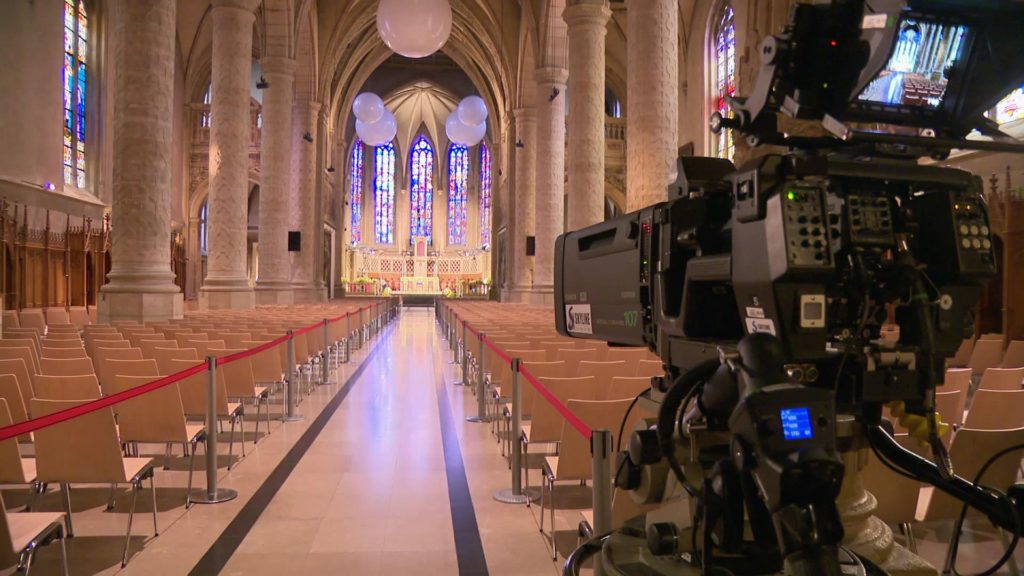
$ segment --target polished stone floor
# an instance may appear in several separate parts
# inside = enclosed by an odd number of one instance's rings
[[[238,490],[239,499],[216,505],[183,508],[187,463],[179,454],[168,471],[157,469],[159,537],[152,538],[151,503],[140,497],[132,544],[133,556],[127,568],[120,568],[120,554],[127,517],[127,493],[119,495],[114,512],[105,512],[106,487],[76,487],[73,500],[76,537],[67,542],[73,574],[175,575],[184,574],[278,575],[282,574],[528,576],[561,574],[561,563],[551,562],[548,539],[539,532],[539,508],[496,503],[493,493],[510,485],[510,473],[488,425],[466,423],[465,416],[476,413],[476,398],[465,388],[451,385],[460,378],[428,309],[406,309],[400,319],[340,368],[334,379],[344,383],[355,374],[344,397],[331,402],[342,388],[337,385],[321,386],[298,407],[304,421],[272,424],[272,433],[252,449],[253,425],[247,424],[248,455],[229,471],[223,458],[219,470],[220,485]],[[569,486],[559,496],[565,506],[556,513],[557,545],[562,559],[574,549],[580,510],[588,507],[589,489]],[[1001,544],[988,529],[972,528],[959,565],[961,571],[980,569],[998,555]],[[942,564],[949,524],[932,524],[916,528],[921,552],[932,564]],[[58,574],[56,548],[41,549],[33,574]],[[60,510],[59,496],[51,490],[36,506],[41,510]],[[9,509],[24,503],[24,490],[3,491]],[[308,447],[299,459],[293,451],[312,425]],[[532,470],[531,485],[539,485],[539,472]],[[200,463],[195,482],[204,483]]]

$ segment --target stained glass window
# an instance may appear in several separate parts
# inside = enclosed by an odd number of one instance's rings
[[[465,245],[467,234],[467,211],[468,195],[467,191],[469,167],[469,151],[466,145],[452,145],[449,155],[448,244],[453,245]]]
[[[481,177],[480,200],[480,236],[481,248],[488,251],[491,241],[491,226],[492,212],[491,208],[492,200],[492,176],[491,172],[492,164],[491,153],[489,148],[486,143],[482,143],[480,149],[480,171]]]
[[[201,112],[201,126],[205,128],[209,128],[211,115],[210,108],[212,101],[212,84],[209,84],[204,94],[203,103],[207,108]]]
[[[430,238],[432,234],[433,172],[433,147],[425,136],[421,136],[414,142],[410,156],[410,244],[416,236]]]
[[[1020,120],[1024,120],[1024,85],[1010,94],[997,104],[994,114],[994,120],[1001,125]]]
[[[353,246],[362,242],[362,211],[364,155],[363,144],[361,140],[357,140],[353,148],[350,164],[350,204],[351,208],[350,233],[350,241]]]
[[[731,108],[726,98],[735,94],[737,73],[736,62],[736,31],[734,19],[734,11],[726,1],[721,6],[714,21],[712,70],[713,74],[712,91],[712,101],[713,111],[719,112],[723,117],[731,117]],[[712,152],[714,156],[732,160],[735,152],[735,142],[731,130],[723,130],[718,134],[712,134]]]
[[[375,239],[378,244],[392,244],[394,240],[395,198],[394,182],[395,170],[395,148],[393,142],[375,148],[374,206]]]
[[[208,249],[208,201],[204,201],[200,208],[199,215],[199,235],[200,251],[202,256],[206,256]]]
[[[83,0],[64,0],[64,40],[63,95],[64,114],[63,125],[63,160],[65,184],[85,188],[87,170],[85,145],[86,135],[87,71],[88,43],[88,18]]]

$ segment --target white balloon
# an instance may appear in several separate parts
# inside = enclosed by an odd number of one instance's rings
[[[472,126],[467,125],[461,121],[457,110],[451,113],[446,121],[446,133],[450,141],[454,143],[469,146],[473,146],[479,143],[485,134],[486,130],[486,124],[482,123]]]
[[[421,58],[432,54],[444,46],[450,36],[452,25],[452,10],[448,0],[380,0],[376,17],[378,32],[381,38],[390,49],[397,53],[410,58]]]
[[[365,92],[358,95],[355,99],[352,106],[353,112],[356,118],[366,123],[374,123],[381,119],[385,110],[384,102],[378,95],[369,92]]]
[[[460,103],[457,109],[460,121],[468,126],[475,126],[483,123],[488,118],[488,112],[485,101],[480,96],[470,96],[463,99]]]
[[[371,146],[377,146],[385,144],[393,140],[397,132],[397,124],[393,114],[386,109],[381,119],[373,123],[365,123],[358,119],[356,121],[356,131],[362,141]]]
[[[480,143],[484,137],[486,132],[486,123],[482,122],[472,126],[466,126],[465,130],[466,138],[464,144],[471,147]]]

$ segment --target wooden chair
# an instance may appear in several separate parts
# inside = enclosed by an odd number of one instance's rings
[[[1001,368],[1019,368],[1024,367],[1024,340],[1011,340],[1004,354],[1001,364]]]
[[[898,527],[905,533],[910,550],[916,553],[916,542],[912,530],[912,524],[915,520],[921,489],[924,484],[894,472],[877,459],[872,450],[865,450],[868,462],[862,472],[865,487],[877,500],[878,504],[873,514],[887,524]],[[894,439],[908,450],[915,451],[917,441],[910,438],[908,434],[895,434]]]
[[[579,363],[583,361],[599,361],[599,352],[597,348],[589,348],[585,349],[561,349],[556,352],[555,360],[566,361],[566,373],[573,377],[577,374]]]
[[[205,438],[205,424],[188,424],[185,419],[184,410],[177,384],[172,384],[135,397],[118,405],[118,429],[121,441],[135,445],[136,455],[138,443],[149,443],[166,444],[167,455],[164,470],[169,469],[171,445],[175,443],[191,446],[186,503],[186,508],[190,507],[195,455],[198,443]],[[118,392],[128,390],[149,383],[152,379],[147,377],[115,375],[113,381],[113,387]]]
[[[88,358],[88,354],[84,348],[53,348],[44,345],[42,349],[41,360],[46,358],[53,359],[71,359]]]
[[[18,315],[15,310],[4,310],[2,313],[2,325],[4,329],[11,328],[19,328],[21,327]]]
[[[524,460],[528,457],[530,444],[557,444],[561,438],[562,424],[565,418],[538,392],[533,398],[530,422],[522,424],[520,432],[521,447]],[[593,377],[570,377],[566,378],[538,378],[539,382],[564,404],[571,399],[594,400],[597,388]],[[529,487],[529,473],[526,473],[526,487]]]
[[[176,340],[159,340],[145,339],[137,341],[137,346],[141,351],[144,358],[153,358],[155,354],[155,350],[159,348],[180,348]]]
[[[557,559],[557,552],[554,539],[555,483],[561,481],[585,481],[593,479],[593,470],[590,441],[590,437],[586,437],[564,420],[560,437],[558,456],[549,456],[544,458],[540,504],[541,531],[544,531],[544,492],[545,486],[550,499],[552,559]],[[569,399],[567,405],[570,411],[577,416],[592,430],[617,430],[625,417],[631,403],[631,399],[604,401]],[[634,427],[627,421],[626,429],[630,430]],[[634,415],[632,420],[637,421],[638,417]]]
[[[647,360],[651,359],[651,352],[646,348],[633,348],[613,347],[609,346],[605,354],[605,361],[616,361],[623,360],[634,369],[634,375],[638,363],[642,360]]]
[[[256,421],[254,445],[257,443],[261,406],[266,413],[266,426],[268,436],[270,432],[269,407],[269,387],[256,385],[250,358],[246,357],[232,362],[217,366],[217,376],[223,382],[229,399],[251,400],[256,408]],[[210,355],[220,358],[246,351],[243,349],[216,349],[212,348],[208,350]]]
[[[87,358],[61,359],[47,358],[41,360],[41,369],[40,374],[44,375],[63,376],[91,375],[95,375],[95,370],[91,359]]]
[[[980,336],[979,340],[1003,341],[1004,335],[1001,333],[985,333]]]
[[[102,382],[109,380],[112,375],[107,372],[107,362],[111,360],[143,360],[142,350],[135,348],[97,348],[92,358],[94,369],[99,381]]]
[[[46,324],[42,309],[34,308],[36,309],[24,309],[19,312],[19,326],[25,328],[35,328],[45,332]]]
[[[936,406],[936,411],[940,414],[942,422],[952,425],[954,429],[962,424],[965,406],[966,396],[964,392],[957,390],[942,392],[936,392],[935,396]],[[952,437],[952,432],[942,437],[947,439]]]
[[[19,423],[28,419],[26,399],[23,395],[22,389],[17,376],[13,374],[4,374],[0,373],[0,399],[4,400],[8,414],[8,418],[11,423]],[[30,441],[31,436],[27,434],[21,437],[24,441]]]
[[[171,368],[170,361],[175,360],[184,360],[191,361],[193,366],[200,363],[197,353],[194,349],[164,348],[156,348],[154,352],[152,359],[156,361],[161,375],[169,375],[173,373],[170,369]]]
[[[42,338],[36,329],[25,329],[11,328],[3,327],[3,340],[30,340],[34,349],[36,350],[37,354],[41,353],[42,345]]]
[[[635,376],[651,378],[665,375],[665,371],[662,362],[659,360],[640,360],[637,365]]]
[[[81,330],[88,326],[91,322],[88,314],[88,310],[84,307],[74,307],[74,306],[69,309],[69,319],[72,324]]]
[[[71,338],[67,339],[48,337],[42,340],[42,347],[59,348],[83,348],[84,346],[80,338]]]
[[[37,512],[26,512],[11,514],[7,512],[2,497],[0,498],[0,566],[8,566],[16,564],[18,572],[23,570],[28,575],[35,558],[35,554],[40,547],[56,541],[60,543],[61,567],[63,576],[69,576],[64,527],[62,523],[65,517],[65,513]]]
[[[39,356],[31,340],[23,339],[0,339],[0,357],[5,359],[10,358],[17,357],[25,359],[27,366],[31,366],[36,373],[40,372]],[[19,351],[24,350],[24,352]]]
[[[199,372],[177,383],[186,419],[199,420],[205,421],[208,410],[208,394],[209,378],[206,372]],[[229,460],[233,457],[234,431],[237,423],[244,431],[244,404],[228,402],[228,396],[223,382],[218,378],[215,401],[216,405],[214,409],[218,420],[228,420],[231,425],[229,448]],[[168,376],[194,367],[200,362],[195,360],[186,360],[168,359],[160,367],[163,376]],[[246,456],[244,440],[241,444],[242,458]]]
[[[950,368],[946,370],[944,384],[939,390],[946,391],[958,390],[962,392],[966,395],[970,389],[972,375],[973,371],[969,368]]]
[[[576,376],[582,377],[591,376],[595,377],[595,384],[597,388],[594,395],[594,400],[606,400],[612,387],[613,379],[617,377],[631,377],[635,371],[635,367],[623,359],[618,361],[581,361],[578,366]]]
[[[158,535],[156,496],[152,458],[123,458],[112,411],[98,410],[34,432],[36,448],[37,474],[39,482],[60,484],[63,493],[67,525],[67,536],[73,536],[69,487],[70,483],[95,484],[130,484],[132,493],[122,565],[127,565],[132,523],[137,496],[145,479],[150,479],[153,502],[154,533]],[[32,399],[32,414],[44,416],[75,407],[82,402]]]
[[[22,457],[18,441],[14,439],[0,441],[0,484],[31,485],[29,500],[25,510],[30,510],[34,501],[34,497],[39,493],[40,486],[36,481],[36,463],[34,458],[26,458]],[[17,419],[12,417],[6,398],[0,398],[0,427],[5,427],[17,423]],[[22,414],[24,414],[24,407],[20,407]]]
[[[981,339],[976,342],[967,366],[972,369],[974,376],[980,378],[983,373],[986,369],[1000,366],[1003,355],[1002,340],[991,340]]]
[[[978,430],[1003,430],[1024,427],[1024,391],[977,390],[964,419],[964,427]]]
[[[1024,368],[988,368],[983,372],[979,386],[979,389],[992,390],[1021,390],[1024,379]]]
[[[48,400],[92,400],[97,399],[101,396],[101,392],[96,375],[59,376],[41,375],[36,378],[35,386],[36,398]]]
[[[65,308],[57,308],[51,307],[45,309],[45,319],[48,326],[55,325],[71,325],[69,314]]]
[[[640,394],[651,389],[651,378],[646,377],[626,376],[619,376],[612,378],[607,389],[598,398],[605,400],[633,399]]]
[[[34,397],[34,382],[37,375],[27,368],[24,359],[14,358],[16,359],[0,359],[0,374],[13,376],[16,380],[26,409],[26,412],[28,408],[28,401]]]
[[[44,338],[43,343],[47,340],[70,340],[82,343],[81,337],[77,331],[73,326],[68,326],[69,331],[61,328],[63,327],[51,327]]]
[[[113,387],[113,378],[116,376],[129,376],[148,377],[151,381],[161,375],[156,361],[151,359],[131,360],[106,359],[101,362],[104,366],[103,371],[104,376],[100,380],[100,385],[105,396],[112,395],[116,391]]]
[[[269,348],[250,357],[251,364],[255,383],[259,386],[266,386],[270,388],[272,393],[278,389],[283,387],[285,383],[279,352],[274,348]],[[242,341],[242,348],[250,350],[266,342]]]

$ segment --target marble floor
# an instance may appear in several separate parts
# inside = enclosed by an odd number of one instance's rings
[[[495,502],[493,493],[510,485],[511,475],[489,426],[465,422],[466,415],[476,414],[476,399],[467,388],[451,385],[460,377],[435,324],[432,309],[405,309],[401,318],[339,368],[333,379],[349,386],[320,386],[298,407],[304,421],[274,424],[253,450],[253,425],[246,425],[247,456],[227,471],[225,457],[218,471],[221,485],[239,491],[238,499],[222,504],[183,508],[187,462],[179,455],[168,470],[157,469],[159,537],[153,537],[149,498],[140,498],[132,544],[133,556],[125,569],[119,563],[127,516],[127,493],[119,495],[114,512],[104,512],[107,488],[75,488],[73,500],[76,537],[67,542],[72,574],[176,575],[183,574],[275,575],[279,574],[524,576],[561,575],[561,560],[574,549],[580,511],[589,507],[589,489],[571,486],[562,491],[555,523],[560,562],[551,562],[548,538],[539,532],[539,508]],[[959,566],[961,571],[981,569],[997,557],[1002,546],[989,529],[971,526]],[[921,555],[941,567],[949,524],[931,524],[916,528]],[[56,547],[41,549],[33,574],[59,574]],[[38,510],[60,510],[59,496],[51,490],[37,505]],[[24,490],[4,489],[7,506],[15,509],[24,502]],[[539,471],[531,470],[531,485],[539,485]],[[201,464],[195,482],[203,484]],[[1024,551],[1017,552],[1018,561],[1024,563]]]

